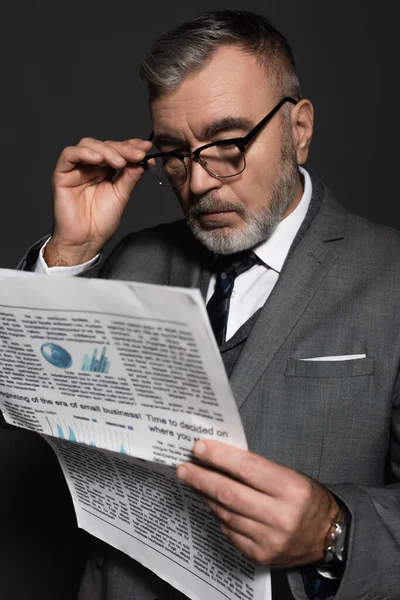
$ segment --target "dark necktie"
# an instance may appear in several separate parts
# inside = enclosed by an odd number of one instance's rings
[[[218,345],[222,345],[225,341],[229,311],[230,299],[236,277],[238,276],[256,264],[262,262],[252,251],[248,250],[229,256],[219,256],[215,264],[216,280],[215,290],[213,295],[207,303],[207,309],[210,320]]]

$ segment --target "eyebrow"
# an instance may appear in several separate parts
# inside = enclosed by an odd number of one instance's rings
[[[202,129],[200,139],[204,140],[211,139],[217,135],[223,133],[233,130],[242,130],[247,133],[253,126],[253,122],[244,117],[239,117],[227,116],[216,120],[208,124]],[[160,148],[163,146],[174,146],[178,148],[183,148],[189,146],[186,140],[177,136],[166,133],[160,133],[154,136],[153,143]]]
[[[202,131],[202,139],[208,139],[213,137],[221,133],[227,132],[234,129],[242,130],[247,132],[253,127],[253,123],[248,119],[244,117],[240,117],[226,116],[211,123],[205,126]]]

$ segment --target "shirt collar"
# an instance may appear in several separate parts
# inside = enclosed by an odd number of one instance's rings
[[[305,217],[311,200],[312,192],[312,186],[311,179],[307,171],[303,168],[299,166],[299,170],[303,177],[304,183],[304,191],[301,199],[294,211],[280,222],[275,229],[270,237],[263,243],[252,249],[255,254],[270,268],[279,273],[281,270],[293,241]]]

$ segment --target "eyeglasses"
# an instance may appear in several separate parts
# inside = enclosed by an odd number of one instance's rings
[[[181,186],[187,181],[188,171],[185,159],[193,157],[205,170],[212,177],[224,179],[235,176],[243,172],[246,167],[245,151],[246,147],[269,122],[281,107],[288,101],[297,105],[297,101],[290,97],[284,97],[245,137],[226,139],[207,144],[198,148],[192,152],[184,153],[174,150],[169,152],[157,153],[146,156],[140,164],[144,169],[149,171],[157,183],[164,186],[173,187]],[[152,141],[153,132],[148,140]]]

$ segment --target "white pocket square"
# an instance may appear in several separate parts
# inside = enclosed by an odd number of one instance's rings
[[[306,361],[341,361],[356,360],[366,358],[366,354],[354,354],[352,355],[344,355],[330,356],[316,357],[299,359],[299,360]]]

